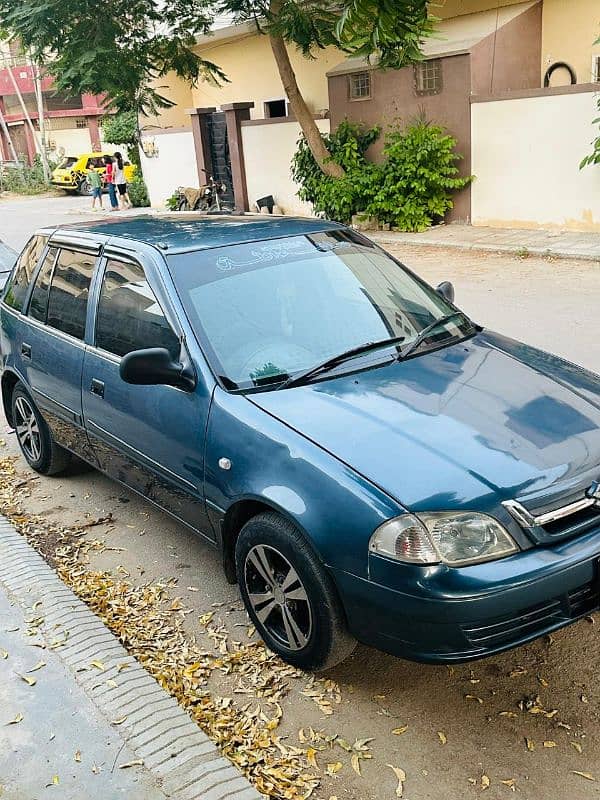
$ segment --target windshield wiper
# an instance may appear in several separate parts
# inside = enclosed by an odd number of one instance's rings
[[[328,371],[338,365],[357,356],[390,345],[401,344],[407,338],[404,336],[400,336],[373,342],[369,342],[359,345],[330,358],[314,366],[300,372],[281,383],[278,390],[301,384],[306,382],[317,375]]]
[[[422,330],[420,332],[415,339],[408,343],[406,347],[401,350],[400,355],[400,360],[404,359],[417,349],[429,335],[439,327],[444,325],[453,320],[459,316],[468,319],[464,313],[460,311],[455,311],[440,318],[433,321]]]

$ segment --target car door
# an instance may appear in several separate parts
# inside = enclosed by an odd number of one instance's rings
[[[57,442],[94,464],[95,458],[83,425],[81,399],[81,385],[90,284],[97,258],[97,248],[82,249],[51,243],[46,252],[31,291],[21,345],[21,368],[36,403],[49,426]]]
[[[102,469],[114,478],[128,485],[208,537],[215,539],[205,509],[203,485],[205,432],[211,396],[202,381],[192,393],[175,387],[161,385],[143,386],[126,384],[119,375],[120,358],[131,351],[152,347],[166,347],[175,359],[180,359],[182,345],[180,335],[174,331],[178,321],[161,286],[155,292],[141,263],[121,254],[107,255],[103,265],[101,282],[97,290],[97,307],[94,332],[94,345],[87,348],[84,361],[82,391],[85,424]],[[169,319],[164,311],[169,307]]]

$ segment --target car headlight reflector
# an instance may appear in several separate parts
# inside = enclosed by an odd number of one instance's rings
[[[422,564],[444,563],[450,566],[462,566],[500,558],[518,551],[518,547],[510,535],[498,521],[485,514],[469,511],[457,512],[424,512],[417,514],[407,514],[384,523],[372,535],[369,545],[370,551],[404,562]]]

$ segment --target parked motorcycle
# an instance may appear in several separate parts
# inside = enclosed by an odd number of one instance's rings
[[[225,183],[215,181],[211,174],[207,184],[202,186],[198,189],[187,187],[179,187],[178,192],[177,210],[182,211],[186,210],[201,211],[208,213],[229,213],[233,211],[233,205],[230,203],[223,202],[222,197],[227,191],[227,187]]]

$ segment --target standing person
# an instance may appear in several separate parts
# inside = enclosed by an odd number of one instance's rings
[[[124,164],[122,154],[119,152],[115,152],[114,155],[115,163],[114,182],[117,188],[119,197],[119,203],[122,210],[133,207],[127,191],[127,186],[124,171]]]
[[[106,166],[105,175],[105,179],[109,195],[111,207],[111,212],[119,209],[116,193],[116,188],[114,180],[114,168],[113,159],[107,155],[104,158],[104,162]]]
[[[87,179],[92,191],[92,210],[95,209],[96,203],[98,199],[100,211],[103,209],[102,192],[102,182],[101,177],[95,166],[96,162],[92,162],[87,173]]]

